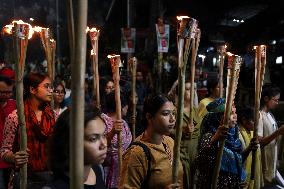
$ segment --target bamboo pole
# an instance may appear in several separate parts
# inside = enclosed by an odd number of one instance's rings
[[[191,72],[190,77],[191,75],[190,81],[191,85],[190,92],[190,111],[189,116],[190,114],[190,119],[189,121],[190,125],[193,125],[193,112],[195,93],[195,87],[194,89],[195,84],[194,80],[195,76],[195,70],[196,58],[199,46],[200,39],[201,35],[201,33],[200,29],[197,29],[196,33],[195,38],[192,39],[192,49],[191,66]],[[191,134],[190,132],[190,136],[191,138]]]
[[[228,79],[229,83],[227,85],[227,90],[228,92],[226,98],[225,110],[224,114],[223,123],[221,124],[227,128],[229,128],[229,124],[231,112],[231,109],[233,104],[235,92],[237,87],[236,87],[239,71],[240,70],[241,58],[238,56],[234,56],[232,67],[228,67]],[[215,189],[217,188],[218,178],[221,165],[221,161],[225,144],[225,140],[224,139],[220,141],[220,145],[217,154],[216,161],[216,165],[213,173],[212,182],[212,188]],[[229,66],[231,66],[229,62]]]
[[[223,87],[224,89],[223,84],[223,70],[225,57],[226,49],[226,45],[222,45],[218,47],[218,51],[220,56],[219,73],[219,84],[220,94],[220,98],[223,98],[223,90],[224,92]]]
[[[178,181],[178,175],[180,156],[180,147],[182,132],[183,115],[184,109],[184,100],[185,80],[185,76],[186,68],[189,52],[191,48],[191,40],[192,34],[195,30],[197,26],[197,20],[190,18],[186,16],[181,16],[183,17],[177,17],[178,21],[177,35],[178,45],[178,59],[179,63],[178,76],[178,101],[177,118],[177,122],[175,138],[174,151],[173,162],[172,173],[172,177],[173,183],[177,183]]]
[[[163,64],[163,54],[164,53],[160,52],[158,54],[158,69],[157,67],[158,71],[157,69],[158,73],[158,82],[156,82],[157,92],[160,93],[162,92],[162,87],[163,89],[162,84],[163,83],[162,80]]]
[[[110,58],[111,65],[112,69],[114,85],[115,87],[115,93],[116,111],[116,118],[117,120],[121,120],[122,116],[121,115],[121,108],[120,89],[120,84],[119,86],[120,78],[119,67],[121,64],[121,62],[120,55],[108,55],[108,58]],[[122,135],[120,131],[117,135],[118,141],[117,139],[118,145],[118,166],[119,174],[120,176],[122,165]]]
[[[52,81],[54,81],[56,74],[55,64],[56,58],[56,41],[54,39],[50,39],[51,45],[51,52],[52,56],[51,54],[52,60]]]
[[[93,80],[94,94],[96,98],[96,107],[99,108],[100,108],[100,98],[99,83],[99,79],[98,62],[98,42],[100,34],[100,30],[98,30],[95,28],[91,28],[89,31],[89,35],[90,37],[93,50],[93,52],[94,52],[92,57],[93,69],[94,77],[93,75]]]
[[[42,28],[40,34],[41,41],[44,48],[45,53],[47,62],[47,69],[48,75],[52,83],[53,81],[53,61],[51,45],[50,39],[51,39],[50,35],[49,28]]]
[[[56,47],[55,46],[54,47],[55,43],[54,39],[51,39],[50,32],[49,28],[43,28],[39,27],[40,31],[39,31],[42,44],[45,52],[47,63],[47,69],[48,75],[51,81],[51,83],[53,83],[55,75],[54,70],[55,58],[55,54],[54,52]],[[51,106],[52,110],[54,107],[54,100],[52,96]]]
[[[72,66],[72,64],[74,60],[74,56],[75,52],[74,53],[75,45],[75,39],[74,22],[73,8],[73,4],[72,0],[66,0],[66,4],[67,18],[68,33],[69,43],[70,62]]]
[[[26,125],[24,112],[23,87],[24,68],[25,66],[26,53],[28,44],[28,38],[30,27],[26,24],[20,24],[14,23],[14,26],[12,30],[14,55],[16,66],[16,99],[17,107],[18,123],[20,130],[20,150],[22,151],[26,151],[27,149],[27,140]],[[25,164],[20,170],[20,188],[22,189],[26,189],[27,187],[27,164]]]
[[[84,136],[84,98],[85,92],[84,88],[85,76],[86,49],[86,34],[87,20],[88,4],[88,0],[84,1],[78,1],[78,7],[76,11],[78,16],[76,26],[75,46],[74,53],[75,51],[74,60],[71,65],[72,70],[71,74],[72,78],[71,88],[72,92],[71,97],[72,101],[71,106],[71,113],[70,126],[71,124],[70,133],[70,183],[71,189],[83,189],[83,180],[84,170],[83,166],[84,158],[84,150],[83,146]]]
[[[256,140],[257,143],[258,141],[258,127],[260,114],[259,116],[260,105],[260,101],[262,88],[264,78],[266,61],[266,45],[256,46],[255,59],[255,104],[254,109],[255,107],[254,116],[254,125],[253,136]],[[250,180],[254,182],[255,177],[256,167],[256,155],[257,151],[255,149],[252,153],[251,176]],[[266,160],[264,159],[263,167],[264,171],[267,167],[266,166]]]
[[[132,32],[131,30],[133,18],[132,19],[133,15],[133,0],[127,0],[127,28]],[[132,53],[127,53],[127,60],[130,60],[131,57],[133,56]],[[127,67],[127,74],[129,74],[130,69],[130,65],[128,64]],[[127,61],[127,63],[130,63],[128,61]]]
[[[136,137],[136,118],[135,120],[136,116],[136,103],[137,105],[136,98],[136,80],[137,64],[137,58],[135,57],[134,56],[131,60],[130,66],[132,75],[132,88],[131,93],[132,97],[131,101],[132,99],[132,115],[131,119],[132,123],[132,135],[133,141]]]

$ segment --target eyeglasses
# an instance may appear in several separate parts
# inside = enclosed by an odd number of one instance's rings
[[[54,93],[57,94],[64,94],[65,96],[66,92],[63,90],[54,90]]]
[[[51,84],[49,83],[47,83],[41,86],[37,86],[40,87],[50,90],[53,90],[53,88]]]

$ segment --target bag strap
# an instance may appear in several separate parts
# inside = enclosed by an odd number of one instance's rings
[[[141,189],[145,189],[149,188],[148,185],[149,179],[150,181],[151,171],[151,155],[150,150],[147,145],[141,142],[137,141],[136,141],[132,143],[132,145],[136,145],[142,147],[143,150],[146,156],[148,162],[148,166],[146,176],[143,181],[141,185]]]

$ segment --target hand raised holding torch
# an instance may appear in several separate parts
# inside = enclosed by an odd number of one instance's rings
[[[114,85],[115,89],[115,95],[116,109],[116,113],[117,117],[116,118],[117,120],[121,120],[122,119],[121,110],[120,90],[120,84],[119,86],[120,78],[119,68],[121,64],[121,62],[120,55],[108,55],[108,57],[110,60],[111,65],[112,69]],[[122,165],[122,138],[121,131],[119,131],[117,132],[118,138],[118,157],[119,173],[120,173]]]
[[[226,100],[224,116],[223,120],[220,126],[219,125],[220,129],[225,128],[223,129],[228,129],[229,127],[230,118],[232,110],[233,102],[235,97],[235,93],[237,88],[239,74],[242,58],[239,56],[231,54],[231,56],[229,56],[228,62],[227,89],[226,96]],[[216,165],[213,174],[212,183],[212,187],[210,188],[216,189],[217,187],[218,179],[221,165],[221,161],[225,144],[225,138],[221,138],[219,148],[217,154],[216,161]]]

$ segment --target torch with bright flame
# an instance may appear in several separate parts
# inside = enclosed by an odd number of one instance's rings
[[[16,70],[16,99],[17,105],[18,123],[20,130],[20,151],[27,151],[27,138],[25,118],[24,111],[23,88],[23,80],[25,63],[27,47],[28,45],[28,41],[32,36],[34,32],[30,24],[26,23],[21,20],[17,21],[14,21],[9,25],[4,26],[3,32],[7,34],[11,34],[13,39],[13,52],[15,60]],[[20,170],[21,179],[20,180],[20,188],[23,189],[27,187],[27,163]]]
[[[93,71],[94,75],[93,80],[94,94],[96,97],[96,107],[100,108],[100,101],[99,84],[99,79],[98,62],[98,43],[100,32],[100,30],[98,30],[95,28],[91,28],[91,29],[88,27],[87,26],[86,33],[89,33],[90,38],[92,47],[92,49],[91,53],[92,57]]]
[[[229,128],[230,116],[231,116],[232,108],[234,101],[235,96],[238,83],[240,68],[242,62],[242,58],[240,56],[232,54],[233,53],[227,53],[229,56],[228,61],[228,73],[227,78],[226,99],[225,108],[223,122],[219,127],[222,126]],[[217,154],[216,161],[216,165],[213,173],[212,186],[211,188],[217,189],[217,183],[221,165],[221,160],[223,153],[225,143],[225,139],[221,139],[220,142],[219,148]]]
[[[177,119],[176,136],[175,140],[174,149],[173,164],[172,175],[173,183],[177,183],[178,177],[178,171],[180,156],[180,147],[182,132],[183,115],[184,109],[184,99],[185,81],[185,77],[186,67],[190,50],[192,46],[196,47],[196,44],[194,40],[196,36],[198,22],[194,19],[187,16],[178,16],[177,19],[178,23],[177,24],[177,29],[178,61],[179,66],[178,85],[178,102]],[[193,55],[195,53],[196,49],[195,47]]]
[[[118,55],[112,54],[114,55],[109,55],[106,57],[110,59],[110,61],[112,69],[114,85],[115,89],[115,93],[116,111],[116,118],[117,120],[121,120],[122,119],[121,112],[121,108],[120,89],[120,84],[119,86],[120,78],[119,67],[122,65],[120,55]],[[122,165],[122,136],[120,131],[117,136],[118,140],[117,139],[118,151],[118,164],[119,170],[118,168],[119,174],[119,176],[121,171]]]
[[[33,28],[35,29],[34,30],[40,34],[41,41],[44,48],[45,53],[47,61],[48,74],[52,82],[54,80],[55,74],[55,56],[56,44],[55,40],[51,38],[51,34],[49,28],[45,28],[37,26]]]
[[[254,46],[255,52],[255,96],[254,119],[254,123],[253,138],[255,138],[257,143],[258,141],[258,134],[259,114],[260,102],[262,89],[264,78],[266,62],[266,46],[264,45]],[[257,174],[256,168],[260,166],[255,164],[259,163],[259,161],[256,161],[257,156],[259,156],[259,150],[254,150],[252,151],[252,155],[251,174],[250,183],[249,183],[252,188],[256,183],[254,182],[255,178],[255,174]],[[267,169],[267,160],[265,156],[264,155],[262,160],[263,162],[263,170]]]

